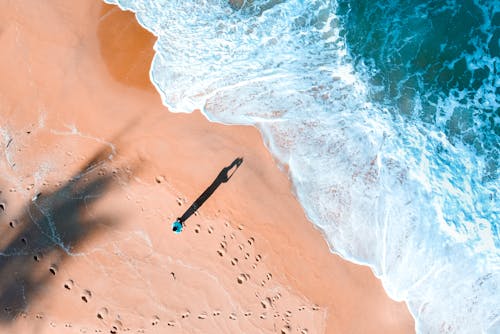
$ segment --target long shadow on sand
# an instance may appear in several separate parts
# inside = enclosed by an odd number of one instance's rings
[[[30,302],[41,294],[47,282],[58,274],[58,269],[71,254],[72,250],[82,242],[103,229],[117,224],[117,218],[112,215],[93,216],[88,212],[87,208],[99,199],[112,185],[113,179],[117,174],[103,172],[103,165],[98,161],[103,161],[109,152],[103,150],[94,156],[84,168],[66,183],[49,192],[39,194],[26,204],[19,215],[13,219],[8,219],[6,212],[8,208],[0,209],[0,235],[0,321],[5,322],[13,320],[26,312]]]
[[[185,212],[181,217],[177,218],[177,221],[182,222],[186,221],[189,217],[197,211],[204,203],[215,191],[221,184],[229,181],[229,180],[243,162],[243,158],[238,157],[228,166],[223,168],[218,175],[210,185],[205,190],[193,203]]]

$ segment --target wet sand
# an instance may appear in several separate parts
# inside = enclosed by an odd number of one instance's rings
[[[6,1],[0,13],[0,71],[3,75],[0,81],[0,236],[0,333],[255,333],[409,333],[414,331],[414,323],[404,303],[398,303],[388,298],[380,282],[367,267],[352,264],[331,253],[322,235],[306,218],[292,191],[287,175],[276,164],[255,128],[208,123],[198,111],[188,115],[170,113],[162,104],[148,77],[155,38],[139,26],[132,14],[94,0],[16,1]],[[227,183],[222,183],[198,211],[189,218],[183,233],[173,234],[169,227],[214,180],[222,169],[241,156],[245,160]]]

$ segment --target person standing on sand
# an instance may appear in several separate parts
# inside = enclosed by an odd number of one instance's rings
[[[232,176],[242,163],[244,159],[239,157],[234,160],[230,165],[222,169],[216,178],[212,183],[196,200],[186,211],[182,216],[177,218],[172,225],[172,231],[176,233],[180,233],[183,229],[185,225],[184,223],[197,209],[201,207],[204,202],[208,199],[219,186],[222,183],[226,183]],[[234,167],[234,169],[229,175],[229,173]]]

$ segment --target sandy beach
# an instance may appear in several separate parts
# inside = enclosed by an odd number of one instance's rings
[[[391,300],[369,268],[350,263],[331,253],[321,233],[309,222],[294,195],[285,168],[280,168],[266,148],[257,129],[250,127],[221,125],[208,122],[198,110],[188,115],[171,113],[163,105],[148,76],[155,38],[137,23],[133,14],[95,0],[7,1],[0,12],[0,118],[0,234],[0,333],[409,333],[414,332],[414,322],[405,304]],[[171,225],[214,180],[222,169],[241,156],[244,161],[228,181],[221,184],[199,210],[188,219],[183,233],[173,234]]]

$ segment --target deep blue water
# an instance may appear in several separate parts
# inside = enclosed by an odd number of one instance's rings
[[[391,298],[406,301],[416,321],[417,331],[423,333],[500,333],[500,185],[498,180],[500,140],[499,85],[499,39],[500,1],[404,1],[249,0],[231,4],[221,0],[136,0],[109,0],[137,13],[138,21],[158,37],[150,75],[164,102],[172,111],[185,113],[199,107],[210,120],[230,124],[251,124],[259,128],[269,149],[282,164],[288,165],[295,192],[311,222],[321,228],[333,251],[352,261],[369,265],[380,279]]]

